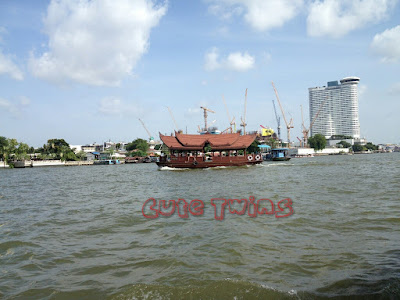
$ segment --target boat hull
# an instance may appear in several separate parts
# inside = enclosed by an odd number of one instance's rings
[[[290,157],[276,157],[271,159],[273,160],[271,161],[287,161],[291,159]]]
[[[176,162],[172,161],[168,162],[156,162],[159,167],[181,168],[199,169],[204,168],[220,167],[224,166],[228,167],[233,166],[238,166],[253,165],[262,163],[262,159],[258,161],[246,161],[224,162],[209,162],[211,161],[202,162],[200,161],[196,163],[192,162]]]

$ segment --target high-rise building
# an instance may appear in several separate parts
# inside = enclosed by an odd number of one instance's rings
[[[309,88],[309,101],[310,123],[320,111],[311,129],[311,136],[319,133],[328,138],[334,135],[352,136],[355,140],[360,138],[360,129],[358,107],[358,91],[357,86],[360,80],[358,77],[347,77],[340,80],[340,84],[336,81],[327,82],[327,86],[319,87]]]

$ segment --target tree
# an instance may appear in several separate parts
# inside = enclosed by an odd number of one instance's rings
[[[133,157],[145,157],[147,156],[147,152],[140,150],[136,150],[138,151],[134,151],[130,153],[130,156]]]
[[[15,148],[15,158],[18,160],[28,159],[29,157],[28,153],[30,148],[27,144],[21,142],[21,143],[18,144],[18,148]]]
[[[0,157],[3,161],[5,166],[7,159],[7,155],[8,143],[8,139],[2,136],[0,136]]]
[[[351,146],[351,144],[347,142],[342,140],[342,141],[336,144],[336,145],[340,145],[344,148],[350,148]]]
[[[41,150],[41,157],[52,158],[59,159],[64,161],[66,160],[70,161],[73,160],[77,160],[77,158],[75,154],[67,142],[63,139],[49,139],[46,145],[43,145],[43,147]]]
[[[365,148],[369,150],[376,151],[374,150],[378,150],[378,146],[375,145],[370,142],[368,142],[367,144],[366,142]]]
[[[255,153],[260,152],[260,150],[258,146],[261,143],[256,140],[254,140],[252,144],[247,148],[246,152],[249,153]]]
[[[78,151],[80,152],[76,153],[76,157],[80,160],[83,161],[86,156],[86,153],[83,151]]]
[[[366,148],[363,146],[359,144],[356,144],[352,146],[352,150],[355,152],[360,152],[365,150]]]
[[[323,150],[326,146],[327,142],[325,137],[321,134],[316,134],[308,139],[309,144],[312,149],[313,147],[315,151],[319,150]]]
[[[274,138],[269,138],[266,143],[272,148],[270,149],[274,149],[277,148],[278,144],[278,140],[277,140]]]
[[[130,143],[127,144],[126,149],[128,151],[136,150],[140,150],[146,152],[146,154],[149,149],[149,146],[146,140],[138,138]]]

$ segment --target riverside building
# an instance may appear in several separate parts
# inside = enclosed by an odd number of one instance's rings
[[[309,88],[309,101],[310,123],[314,119],[319,110],[320,111],[311,129],[311,136],[317,134],[321,134],[328,138],[339,135],[349,136],[356,140],[360,140],[360,130],[358,106],[358,91],[357,86],[360,80],[358,77],[347,77],[340,80],[340,85],[338,81],[331,81],[327,83],[327,86],[319,87]]]

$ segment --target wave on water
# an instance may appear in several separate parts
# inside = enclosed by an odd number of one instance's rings
[[[166,166],[162,166],[164,167],[161,167],[157,170],[162,171],[187,171],[192,169],[189,168],[173,168]]]
[[[268,167],[283,166],[291,166],[295,165],[292,163],[288,163],[277,162],[273,163],[270,163],[263,165]]]
[[[366,282],[359,280],[346,279],[316,290],[317,291],[298,291],[294,289],[283,291],[272,287],[266,284],[261,284],[247,281],[228,279],[223,280],[211,281],[190,281],[185,285],[139,284],[128,285],[119,289],[119,291],[110,295],[110,299],[330,299],[334,298],[359,299],[396,299],[399,294],[399,279],[395,280],[371,282]]]
[[[123,287],[121,291],[111,296],[111,299],[298,299],[297,292],[292,290],[286,292],[275,289],[264,284],[259,284],[245,281],[226,279],[225,280],[192,282],[181,286],[175,286],[152,284],[136,284]]]

